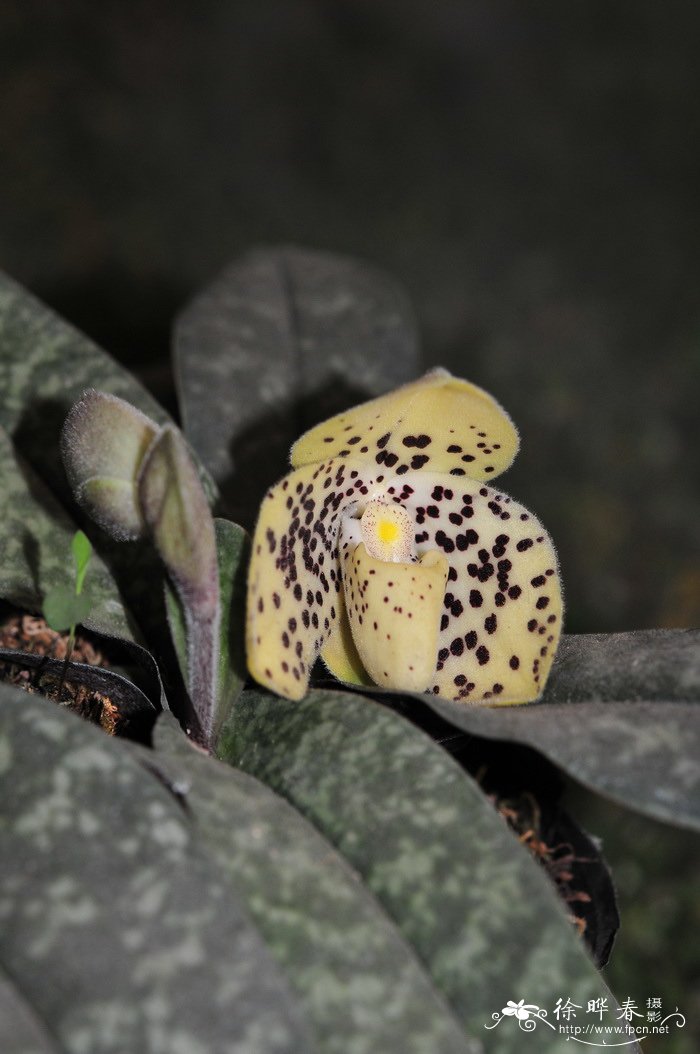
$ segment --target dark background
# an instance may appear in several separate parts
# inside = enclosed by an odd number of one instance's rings
[[[364,256],[392,272],[409,289],[423,330],[425,365],[440,363],[489,389],[504,403],[522,430],[522,453],[503,485],[542,517],[558,544],[567,592],[569,632],[700,624],[700,519],[698,417],[700,386],[700,138],[699,5],[655,0],[566,1],[263,0],[78,4],[5,0],[0,5],[0,265],[133,368],[172,409],[175,402],[166,359],[172,315],[231,259],[257,244],[295,243]],[[641,915],[618,950],[617,995],[660,996],[671,982],[662,960],[672,954],[700,909],[681,882],[650,893],[657,856],[696,885],[700,872],[696,840],[672,839],[651,824],[636,828],[610,810],[596,821],[611,828],[612,856],[622,854],[623,920]],[[678,1037],[657,1046],[668,1054],[686,1049]],[[674,996],[692,1013],[680,979]]]

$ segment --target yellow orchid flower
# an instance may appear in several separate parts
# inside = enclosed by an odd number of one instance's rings
[[[541,694],[558,644],[563,608],[556,553],[545,529],[527,509],[488,483],[511,464],[518,450],[518,434],[508,415],[488,393],[439,369],[410,384],[328,420],[303,435],[290,451],[293,471],[265,495],[256,529],[249,577],[246,640],[248,668],[255,679],[280,695],[299,700],[307,690],[311,669],[319,653],[335,676],[345,681],[434,694],[463,702],[515,703],[531,701]]]

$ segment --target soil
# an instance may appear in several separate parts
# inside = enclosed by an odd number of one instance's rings
[[[71,681],[69,667],[64,682],[53,674],[42,673],[41,669],[27,670],[8,662],[0,662],[0,679],[33,694],[39,694],[59,705],[66,707],[85,719],[99,726],[110,735],[118,735],[120,722],[119,710],[109,697],[85,686]],[[0,620],[0,648],[13,649],[65,661],[67,655],[69,634],[53,631],[40,616],[12,611]],[[84,634],[78,631],[70,658],[72,661],[108,668],[109,662],[95,644]]]

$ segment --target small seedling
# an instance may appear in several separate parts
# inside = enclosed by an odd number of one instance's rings
[[[75,567],[75,577],[72,585],[57,585],[46,594],[43,604],[43,615],[48,625],[57,632],[69,631],[65,662],[59,690],[59,699],[63,688],[67,667],[73,652],[77,624],[84,621],[88,616],[92,607],[92,602],[89,596],[83,592],[84,582],[93,551],[92,544],[83,531],[78,530],[73,537],[71,544]]]

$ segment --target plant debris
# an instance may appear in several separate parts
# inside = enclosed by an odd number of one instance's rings
[[[60,705],[66,707],[85,719],[100,726],[109,736],[118,734],[120,719],[119,709],[108,696],[81,684],[73,683],[70,678],[70,666],[64,683],[53,674],[47,674],[40,669],[25,669],[18,665],[0,661],[0,679],[33,694],[39,694]],[[53,631],[41,616],[17,612],[8,615],[0,624],[0,647],[61,660],[66,660],[69,634]],[[84,635],[78,633],[70,659],[86,664],[106,668],[110,665],[102,652]]]
[[[487,795],[519,839],[546,871],[556,886],[561,897],[571,908],[570,920],[583,937],[588,924],[586,918],[575,905],[590,904],[592,900],[590,894],[583,890],[574,888],[575,876],[575,865],[596,863],[592,858],[577,856],[571,842],[562,842],[552,845],[547,844],[542,828],[541,810],[535,797],[529,792],[524,792],[515,798],[501,798],[493,794]]]

